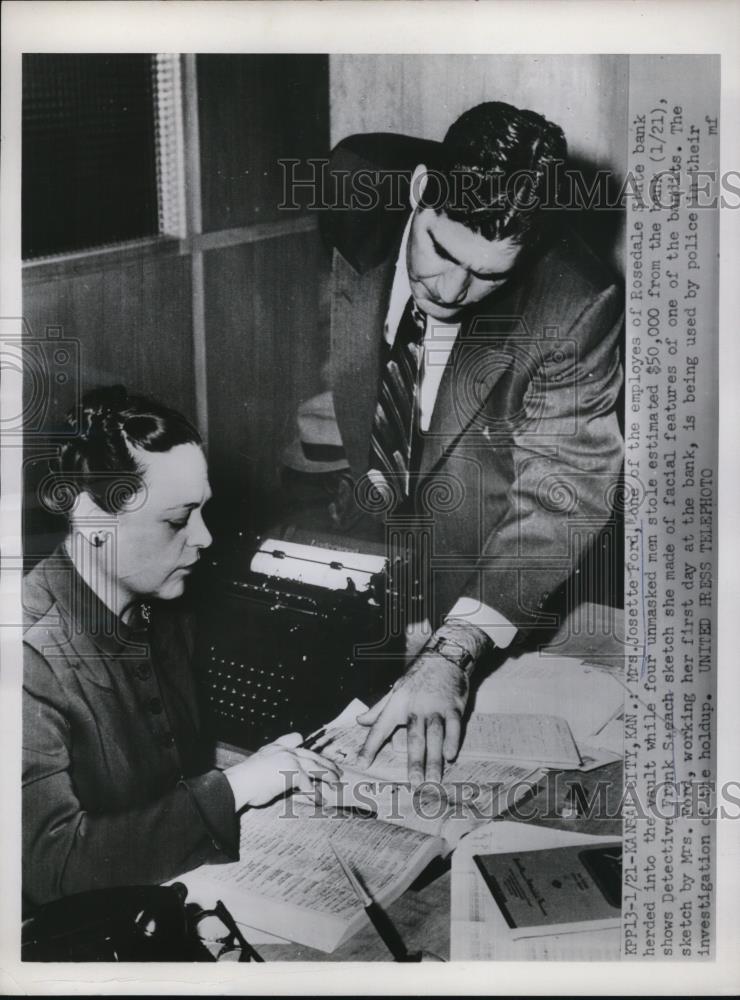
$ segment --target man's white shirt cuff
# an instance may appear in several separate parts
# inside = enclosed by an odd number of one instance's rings
[[[477,627],[485,632],[497,648],[505,648],[509,646],[517,632],[517,627],[513,625],[501,614],[488,606],[468,597],[463,597],[458,600],[446,617],[448,621],[452,619]]]

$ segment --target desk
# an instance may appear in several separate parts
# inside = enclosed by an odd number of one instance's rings
[[[623,789],[622,762],[618,761],[590,771],[550,771],[540,783],[536,792],[513,813],[505,813],[500,818],[546,826],[571,832],[622,837],[622,823],[618,815]],[[434,864],[397,900],[386,909],[410,951],[426,949],[447,961],[450,953],[450,860]],[[266,961],[390,961],[389,953],[368,921],[366,925],[331,954],[298,944],[261,944],[257,948]],[[603,628],[600,635],[592,631],[563,649],[563,639],[557,639],[559,652],[572,656],[587,656],[590,660],[614,667],[619,666],[621,651],[615,641],[616,629],[609,634]],[[577,782],[582,786],[588,803],[595,797],[597,786],[603,790],[606,816],[591,815],[584,818],[565,819],[558,815],[569,786]],[[222,747],[218,763],[233,763],[235,759],[224,756],[226,749]],[[589,605],[591,616],[600,618],[599,609]],[[559,634],[567,634],[567,621]],[[610,617],[622,614],[610,609]],[[524,820],[519,812],[532,818]],[[235,748],[227,748],[233,754]]]
[[[450,858],[430,866],[410,888],[387,909],[409,950],[428,950],[447,960],[450,953]],[[616,762],[586,773],[577,771],[549,772],[538,787],[538,792],[527,802],[527,813],[538,813],[537,819],[529,821],[568,831],[621,837],[622,825],[620,818],[603,818],[563,819],[556,814],[562,804],[570,782],[580,782],[590,801],[598,782],[606,789],[607,814],[613,817],[617,811],[622,793],[622,762]],[[298,944],[260,944],[257,949],[266,961],[331,961],[390,961],[389,953],[369,922],[331,954]],[[503,814],[500,818],[524,822],[515,815]]]

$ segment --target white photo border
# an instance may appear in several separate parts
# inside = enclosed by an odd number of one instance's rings
[[[312,52],[539,53],[718,53],[722,56],[721,170],[737,169],[740,162],[740,1],[712,0],[695,5],[673,0],[501,0],[415,0],[264,2],[260,0],[171,0],[167,2],[43,2],[8,0],[2,5],[2,149],[0,317],[22,317],[20,269],[20,68],[22,52]],[[236,963],[174,967],[165,965],[22,965],[19,960],[20,899],[20,636],[18,627],[1,627],[0,720],[3,818],[0,828],[0,986],[4,994],[247,994],[345,994],[348,969],[338,963],[250,965],[247,973]],[[352,964],[351,991],[356,994],[597,994],[604,990],[625,995],[731,993],[740,991],[740,822],[719,822],[716,962],[527,963],[433,965]],[[740,732],[734,713],[740,704],[740,672],[736,666],[732,627],[740,601],[737,498],[740,494],[740,471],[734,437],[740,424],[740,340],[732,322],[740,313],[740,213],[723,211],[720,220],[720,464],[719,665],[718,782],[739,778]],[[2,623],[19,621],[21,454],[18,448],[2,449],[2,583]],[[19,380],[3,379],[2,413],[20,412]]]

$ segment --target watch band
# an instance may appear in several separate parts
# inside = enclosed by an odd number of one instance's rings
[[[428,647],[429,650],[443,657],[463,671],[474,661],[474,656],[465,648],[459,643],[443,635],[438,634],[433,639]]]
[[[492,649],[494,645],[487,633],[470,623],[452,618],[447,618],[434,633],[427,648],[453,663],[461,669],[467,672],[477,661]]]

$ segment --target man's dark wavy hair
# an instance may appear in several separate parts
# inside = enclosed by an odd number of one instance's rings
[[[449,128],[442,145],[442,170],[432,172],[420,199],[421,204],[439,211],[489,240],[509,238],[520,244],[531,244],[539,239],[544,229],[542,204],[548,193],[548,184],[556,186],[558,165],[563,163],[567,154],[567,143],[561,128],[533,111],[521,110],[502,102],[487,102],[468,110]]]

